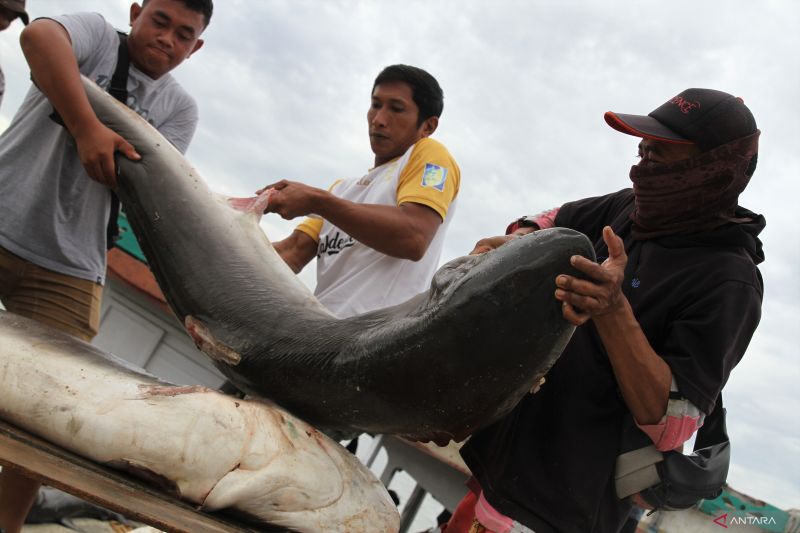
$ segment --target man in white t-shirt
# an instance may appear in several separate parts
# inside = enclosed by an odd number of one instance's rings
[[[287,238],[274,244],[277,251],[294,271],[298,272],[316,256],[317,260],[317,283],[315,295],[331,312],[342,318],[397,304],[427,289],[438,264],[446,231],[453,215],[460,183],[460,171],[454,159],[443,145],[429,136],[436,130],[443,107],[443,93],[435,78],[420,68],[404,65],[392,65],[382,70],[373,83],[370,108],[367,114],[370,142],[374,157],[374,167],[363,176],[337,181],[328,191],[285,180],[264,188],[260,192],[271,189],[266,212],[275,212],[287,219],[308,216]]]
[[[32,21],[21,34],[21,45],[35,82],[6,131],[0,137],[0,299],[8,310],[37,320],[88,341],[97,333],[101,295],[106,266],[106,231],[110,207],[109,186],[115,186],[114,153],[118,151],[130,159],[140,158],[132,145],[101,123],[91,109],[80,79],[80,73],[108,88],[119,57],[120,39],[114,28],[97,13],[82,13]],[[212,0],[146,0],[130,7],[131,30],[125,44],[130,62],[127,79],[127,104],[155,127],[183,153],[195,132],[198,113],[194,99],[168,74],[204,44],[200,36],[208,24],[213,11]],[[18,533],[38,488],[39,483],[5,470],[0,475],[0,528],[9,533]],[[64,126],[55,123],[50,117],[55,108]]]

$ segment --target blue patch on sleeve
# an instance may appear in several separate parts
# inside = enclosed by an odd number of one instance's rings
[[[422,181],[421,183],[423,187],[431,187],[440,191],[444,190],[447,174],[447,168],[436,165],[427,162],[422,177]]]

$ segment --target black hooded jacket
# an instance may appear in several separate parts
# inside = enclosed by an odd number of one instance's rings
[[[631,507],[617,498],[614,491],[614,468],[619,449],[621,424],[626,408],[602,344],[591,321],[577,329],[563,354],[548,374],[546,383],[537,394],[526,397],[507,417],[472,436],[461,453],[494,508],[539,533],[556,532],[618,532]],[[653,349],[668,363],[682,395],[708,414],[734,366],[741,360],[760,318],[763,283],[757,264],[764,260],[759,234],[766,224],[763,217],[738,207],[736,217],[749,218],[750,222],[726,225],[707,232],[634,241],[629,217],[634,205],[633,191],[626,189],[616,193],[565,204],[558,212],[555,225],[580,230],[594,243],[599,263],[609,255],[602,238],[602,228],[609,224],[624,241],[628,260],[622,289]]]

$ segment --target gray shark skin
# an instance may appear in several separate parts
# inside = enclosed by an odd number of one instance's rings
[[[439,269],[429,290],[400,305],[346,319],[335,319],[310,293],[278,256],[257,224],[266,199],[254,199],[248,207],[213,194],[190,164],[151,126],[89,81],[84,80],[89,100],[99,119],[134,145],[143,158],[138,163],[118,157],[118,193],[137,238],[168,301],[198,345],[233,383],[248,393],[269,398],[311,424],[327,430],[399,434],[414,438],[461,439],[507,414],[552,366],[575,329],[562,318],[560,303],[554,297],[556,274],[577,273],[568,263],[572,254],[595,258],[592,246],[583,234],[557,227],[517,239],[487,254],[456,259]]]

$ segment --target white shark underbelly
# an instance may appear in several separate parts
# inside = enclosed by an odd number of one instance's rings
[[[0,311],[0,418],[80,455],[160,483],[165,489],[209,511],[229,509],[267,523],[304,532],[395,532],[399,526],[398,512],[382,484],[349,452],[307,424],[268,402],[239,399],[200,387],[183,387],[165,383],[62,333],[10,313]]]

